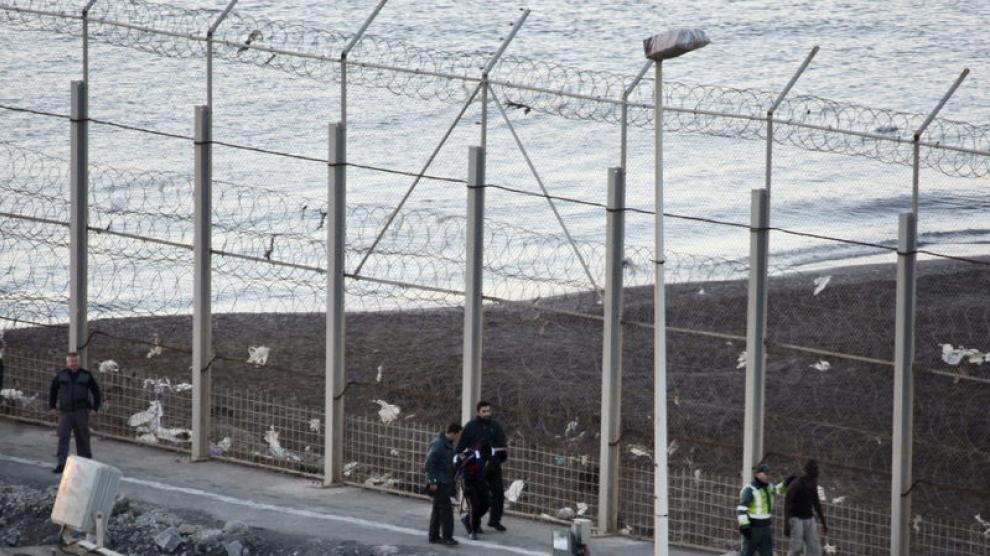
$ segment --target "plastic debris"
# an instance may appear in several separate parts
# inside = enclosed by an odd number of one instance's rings
[[[400,454],[398,450],[394,448],[391,448],[389,452],[391,456],[399,456]]]
[[[831,364],[827,361],[823,360],[819,360],[818,362],[809,367],[822,372],[827,371],[831,369]]]
[[[980,526],[984,528],[982,535],[986,537],[990,537],[990,520],[986,520],[981,517],[981,514],[976,514],[974,517],[976,521],[980,524]]]
[[[652,457],[652,453],[645,448],[639,445],[632,445],[629,449],[630,453],[637,457]]]
[[[576,514],[574,509],[570,507],[562,507],[557,512],[557,519],[564,520],[573,520]]]
[[[0,398],[12,401],[26,404],[32,402],[37,398],[37,394],[28,398],[21,390],[14,389],[10,389],[4,389],[0,390]]]
[[[577,510],[577,515],[580,516],[584,516],[587,512],[589,508],[588,504],[583,502],[580,502],[576,504]]]
[[[567,436],[573,435],[577,432],[578,422],[577,420],[573,420],[568,422],[565,428],[564,435]]]
[[[679,446],[676,440],[672,440],[669,444],[667,449],[668,455],[668,457],[672,456],[678,450]]]
[[[376,381],[376,383],[381,383],[383,379],[383,365],[379,365],[377,368]]]
[[[823,548],[823,551],[827,554],[836,554],[837,552],[837,547],[833,545],[828,542],[827,541]]]
[[[746,367],[746,351],[742,351],[739,355],[737,359],[737,369],[742,369]]]
[[[514,480],[511,484],[508,489],[505,490],[504,496],[506,500],[512,503],[518,502],[520,496],[525,486],[524,481],[520,480]]]
[[[361,465],[357,462],[351,462],[343,466],[342,474],[346,477],[348,477]]]
[[[309,429],[314,432],[319,432],[320,428],[320,421],[317,417],[313,419],[309,420]]]
[[[828,285],[832,279],[832,275],[827,275],[816,278],[813,282],[815,286],[813,293],[813,297],[819,295]]]
[[[258,366],[262,366],[266,365],[270,352],[270,348],[265,346],[249,346],[248,350],[249,356],[246,362]]]
[[[841,496],[833,499],[832,502],[835,505],[842,504],[845,500],[846,496]]]
[[[107,360],[102,362],[98,366],[98,372],[103,373],[115,373],[119,372],[119,367],[118,363],[113,360]]]
[[[159,338],[156,336],[154,339],[154,345],[151,347],[145,357],[148,359],[162,355],[163,351]]]
[[[397,485],[397,480],[393,478],[390,473],[385,473],[380,475],[374,474],[364,481],[364,485],[368,487],[393,488]]]
[[[911,521],[912,525],[912,529],[916,532],[920,532],[920,526],[923,520],[921,514],[915,514]]]
[[[138,432],[138,441],[155,444],[160,440],[176,443],[191,441],[191,430],[182,428],[169,428],[161,426],[164,413],[161,401],[154,399],[146,410],[133,414],[128,420],[128,424]]]
[[[705,292],[704,288],[701,288],[696,292],[698,296],[702,296],[706,295],[706,290]]]
[[[821,485],[817,485],[817,493],[818,497],[821,502],[825,503],[828,501],[825,489]]]
[[[290,461],[297,462],[302,460],[297,456],[281,446],[279,439],[279,433],[274,429],[274,425],[271,425],[269,429],[264,435],[264,439],[269,446],[269,454],[275,459],[281,461]]]
[[[209,450],[211,456],[221,456],[230,449],[232,443],[230,437],[224,437],[221,441],[216,443],[210,442],[210,446]]]
[[[700,468],[694,470],[693,474],[695,481],[701,481],[702,471]]]
[[[942,360],[952,366],[959,365],[965,358],[969,364],[981,365],[985,362],[990,362],[990,352],[985,353],[975,349],[967,349],[961,345],[957,348],[950,344],[942,344]]]
[[[142,387],[145,389],[151,388],[157,394],[161,394],[168,391],[175,392],[181,392],[189,390],[192,390],[193,386],[188,383],[180,383],[173,385],[168,377],[161,379],[144,379]]]
[[[401,410],[397,405],[390,404],[383,400],[380,399],[373,402],[377,403],[380,407],[378,414],[381,420],[385,424],[390,424],[398,418]]]
[[[163,409],[160,401],[156,400],[150,403],[149,408],[145,410],[132,415],[128,421],[129,426],[136,428],[143,427],[151,429],[158,428],[161,419],[163,415]]]

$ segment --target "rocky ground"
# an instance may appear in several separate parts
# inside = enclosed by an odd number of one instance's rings
[[[259,528],[250,528],[238,521],[221,522],[194,511],[177,513],[119,496],[108,527],[108,547],[116,551],[130,555],[172,554],[183,555],[245,556],[252,555],[291,555],[370,556],[403,555],[428,556],[437,553],[421,548],[386,545],[372,546],[353,542],[287,535]],[[48,521],[58,488],[6,483],[0,477],[0,555],[4,548],[54,544],[58,542],[59,527]]]

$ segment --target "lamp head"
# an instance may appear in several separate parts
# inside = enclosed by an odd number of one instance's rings
[[[680,56],[688,52],[704,47],[711,42],[703,30],[682,28],[665,31],[644,40],[645,57],[658,62],[666,59]]]

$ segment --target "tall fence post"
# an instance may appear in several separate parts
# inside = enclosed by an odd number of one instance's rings
[[[916,288],[915,269],[917,242],[917,219],[913,212],[899,214],[898,258],[897,269],[894,371],[894,393],[891,503],[891,555],[910,554],[910,528],[913,438],[913,361],[914,357]]]
[[[329,126],[327,237],[327,281],[325,397],[324,485],[328,486],[340,480],[343,472],[344,392],[346,388],[345,353],[345,320],[344,303],[346,210],[346,129],[344,123],[336,123]]]
[[[209,458],[209,436],[211,425],[211,321],[211,225],[212,203],[212,137],[211,114],[208,106],[196,106],[195,111],[195,133],[194,235],[193,246],[194,272],[192,377],[193,386],[192,401],[192,434],[191,461],[201,461]]]
[[[87,84],[83,81],[72,81],[71,86],[71,103],[70,114],[71,128],[70,177],[70,257],[69,328],[68,351],[79,352],[81,366],[85,368],[88,364],[87,350],[88,290],[88,112]]]
[[[462,422],[466,422],[472,418],[475,412],[475,404],[479,401],[481,392],[482,340],[482,319],[483,235],[485,168],[485,150],[479,146],[471,146],[469,150],[469,171],[467,187],[467,230],[465,291],[463,347],[462,408],[461,414]]]
[[[608,174],[607,222],[606,239],[606,277],[604,303],[604,317],[601,418],[599,484],[598,509],[598,527],[600,532],[612,532],[618,529],[618,504],[621,424],[622,342],[622,306],[624,239],[625,180],[623,168],[610,168]]]
[[[742,479],[744,483],[750,478],[752,467],[762,459],[764,451],[765,376],[766,352],[765,347],[767,312],[767,302],[769,197],[767,189],[753,189],[751,195],[750,267],[748,291],[744,431]]]

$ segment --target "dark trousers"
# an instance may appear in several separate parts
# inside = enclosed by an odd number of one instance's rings
[[[504,510],[504,490],[502,472],[500,464],[490,464],[486,469],[486,477],[491,498],[491,512],[489,516],[489,524],[499,524],[501,520]]]
[[[469,518],[472,531],[479,531],[482,517],[489,510],[490,504],[490,499],[487,481],[482,478],[472,480],[464,479],[464,497],[468,501],[469,509]]]
[[[76,442],[76,452],[79,457],[91,458],[89,422],[89,410],[76,410],[68,412],[59,412],[58,437],[59,435],[57,456],[59,466],[64,466],[69,453],[70,434],[75,436]]]
[[[750,528],[750,535],[748,539],[744,538],[742,550],[739,556],[752,556],[757,553],[760,556],[773,556],[773,550],[772,529],[768,526],[754,526]]]
[[[451,539],[453,536],[453,513],[451,503],[451,497],[453,493],[453,485],[439,484],[436,491],[431,491],[431,495],[433,500],[429,528],[429,540]]]

